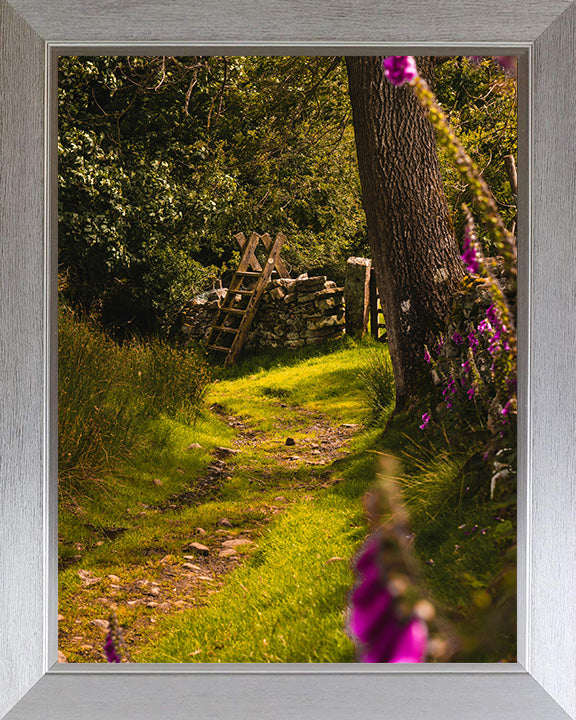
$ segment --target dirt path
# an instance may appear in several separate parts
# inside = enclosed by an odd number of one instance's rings
[[[174,535],[181,551],[162,554],[162,544],[142,548],[142,561],[137,565],[119,565],[116,572],[101,576],[86,570],[78,570],[79,585],[59,617],[59,647],[63,650],[60,661],[83,662],[104,662],[103,643],[107,631],[110,612],[114,609],[125,629],[126,649],[135,651],[158,635],[157,623],[168,616],[196,607],[205,606],[210,595],[222,588],[227,573],[239,566],[257,547],[258,541],[275,515],[286,510],[292,501],[281,493],[297,490],[300,499],[312,499],[310,493],[340,481],[333,463],[347,455],[345,446],[358,427],[352,423],[336,427],[320,413],[306,408],[273,402],[277,407],[273,429],[268,432],[255,428],[248,419],[231,414],[223,406],[215,404],[210,409],[238,433],[230,448],[214,448],[212,461],[203,476],[192,481],[189,487],[156,506],[146,508],[146,512],[174,516]],[[217,499],[220,486],[228,480],[243,473],[249,475],[253,494],[233,515],[218,517],[211,526],[191,528],[178,526],[178,514],[184,508]],[[266,454],[266,462],[261,465],[253,462],[254,452]],[[270,499],[270,490],[277,490],[278,494]],[[268,499],[257,497],[265,492]]]

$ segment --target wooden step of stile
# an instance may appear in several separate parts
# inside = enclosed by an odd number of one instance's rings
[[[269,251],[267,260],[259,272],[251,272],[246,269],[253,265],[254,251],[261,237],[253,233],[249,241],[244,244],[242,259],[232,279],[216,320],[212,328],[207,341],[207,347],[218,352],[226,352],[225,365],[229,366],[236,360],[243,346],[262,295],[279,261],[279,254],[285,237],[279,233],[273,243],[267,238],[266,246]],[[231,315],[241,316],[240,323],[237,329],[224,326],[225,318]],[[248,302],[245,308],[235,308],[231,307],[233,300],[238,295],[248,298]],[[239,288],[245,276],[255,279],[255,283],[250,290]]]
[[[260,240],[260,236],[253,232],[250,239],[245,242],[241,259],[237,269],[231,280],[225,297],[216,319],[212,326],[206,342],[208,348],[221,352],[230,349],[223,344],[220,344],[219,339],[220,332],[218,328],[223,325],[236,295],[244,293],[246,297],[250,296],[252,291],[238,292],[244,278],[238,274],[248,271],[254,251]]]

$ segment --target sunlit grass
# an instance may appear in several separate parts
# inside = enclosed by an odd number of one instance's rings
[[[365,531],[362,517],[355,503],[338,498],[324,498],[297,504],[278,520],[246,565],[232,574],[221,592],[213,596],[206,609],[189,611],[186,616],[166,621],[161,628],[161,639],[155,646],[147,648],[136,657],[139,662],[192,662],[201,663],[252,662],[270,663],[279,662],[354,662],[354,648],[344,629],[347,596],[353,583],[349,561]]]

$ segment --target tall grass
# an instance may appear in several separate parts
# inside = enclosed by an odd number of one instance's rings
[[[78,320],[68,308],[60,308],[59,314],[58,354],[59,374],[58,392],[59,480],[61,491],[70,492],[115,462],[126,458],[145,441],[152,420],[162,414],[169,416],[181,415],[191,420],[203,397],[209,380],[206,364],[193,351],[174,348],[158,340],[133,342],[120,346],[89,321]]]
[[[365,364],[359,372],[359,377],[363,384],[365,389],[368,411],[368,424],[378,426],[385,424],[390,414],[391,409],[395,401],[395,388],[393,371],[387,345],[375,345],[366,356]]]

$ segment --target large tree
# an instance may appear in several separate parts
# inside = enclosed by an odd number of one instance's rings
[[[434,131],[425,112],[409,86],[394,87],[385,78],[380,57],[346,57],[363,204],[366,216],[368,237],[387,329],[396,387],[397,409],[403,408],[419,391],[425,372],[424,345],[432,342],[435,334],[442,328],[450,312],[454,297],[464,273],[442,184]],[[432,59],[420,57],[417,62],[421,74],[428,78],[432,72]]]

